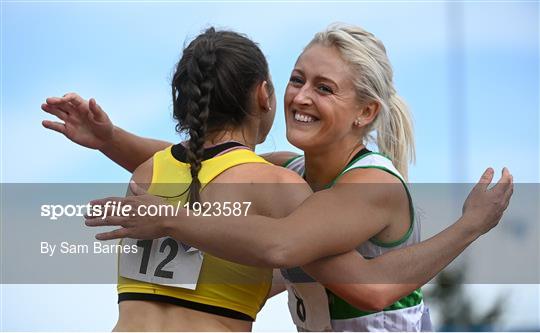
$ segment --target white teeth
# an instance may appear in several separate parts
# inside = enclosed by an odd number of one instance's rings
[[[312,117],[308,115],[304,115],[300,114],[297,112],[295,112],[294,116],[295,120],[302,122],[303,122],[307,123],[312,122],[316,120]]]

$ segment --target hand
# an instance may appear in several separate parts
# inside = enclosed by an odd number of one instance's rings
[[[494,173],[493,169],[488,168],[484,173],[478,182],[468,195],[463,207],[463,217],[467,217],[472,223],[473,227],[482,235],[497,225],[509,204],[513,191],[513,178],[506,167],[503,169],[501,177],[497,184],[490,189],[487,188],[491,183]]]
[[[93,149],[102,149],[106,144],[112,140],[114,126],[107,115],[96,102],[92,97],[88,102],[75,93],[69,93],[61,97],[50,97],[46,99],[46,103],[41,105],[42,110],[55,116],[65,123],[60,122],[45,120],[41,123],[45,127],[63,134],[72,141],[80,145]]]
[[[154,239],[167,236],[165,230],[165,220],[176,214],[183,212],[183,208],[176,206],[172,206],[159,197],[149,194],[132,181],[130,184],[130,190],[135,195],[122,198],[118,197],[112,197],[91,201],[90,205],[101,207],[101,213],[90,216],[86,216],[85,224],[90,227],[111,226],[121,226],[121,228],[108,232],[96,234],[96,239],[101,240],[107,240],[121,238],[144,239]],[[151,214],[157,216],[150,216],[148,208],[151,206],[156,207],[159,214]]]

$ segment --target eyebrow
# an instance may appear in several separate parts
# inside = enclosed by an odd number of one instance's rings
[[[332,84],[336,86],[337,87],[339,87],[339,85],[333,80],[325,76],[320,75],[316,75],[318,76],[315,76],[315,80],[321,81],[327,81]],[[301,70],[297,68],[294,68],[292,73],[297,72],[302,75],[305,76],[305,73]]]

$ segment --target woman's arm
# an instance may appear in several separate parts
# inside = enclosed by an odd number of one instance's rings
[[[465,248],[481,235],[493,227],[501,217],[508,204],[512,191],[512,176],[505,170],[501,179],[497,185],[498,189],[487,190],[487,186],[492,180],[492,171],[486,172],[480,182],[470,194],[464,206],[464,216],[453,225],[430,239],[414,246],[391,252],[368,261],[355,251],[318,260],[302,267],[306,272],[349,303],[358,308],[370,311],[380,311],[425,284],[461,253]],[[488,192],[499,190],[497,194]]]
[[[159,222],[167,234],[211,253],[215,253],[226,259],[257,266],[282,267],[301,266],[320,258],[350,251],[379,231],[380,225],[376,222],[385,212],[387,195],[380,185],[381,193],[367,193],[358,186],[346,184],[339,184],[330,189],[318,192],[309,197],[291,214],[285,218],[275,219],[260,216],[233,218],[220,217],[202,218],[197,217],[165,218]],[[511,176],[505,168],[498,184],[491,189],[487,188],[493,177],[493,169],[488,169],[480,181],[471,192],[465,203],[463,216],[444,235],[450,234],[452,240],[456,242],[452,249],[463,249],[474,239],[486,232],[497,224],[508,204],[513,190]],[[134,216],[123,219],[136,219]],[[443,247],[440,252],[445,252]]]
[[[408,262],[406,257],[405,262],[394,260],[386,254],[382,260],[366,259],[355,250],[347,253],[320,259],[312,263],[302,266],[303,270],[320,283],[350,304],[359,309],[367,311],[380,311],[406,296],[423,285],[422,283],[396,283],[387,280],[394,278],[393,274]],[[410,258],[418,259],[417,255]]]
[[[171,145],[171,143],[154,139],[140,137],[115,126],[111,139],[101,148],[99,150],[113,161],[127,170],[127,171],[132,172],[142,163],[152,157],[155,153],[164,149]]]
[[[137,136],[118,127],[114,126],[107,115],[92,97],[88,102],[76,93],[69,93],[61,97],[49,97],[41,107],[46,112],[55,116],[64,122],[45,120],[41,123],[47,128],[63,134],[73,142],[86,147],[99,150],[113,161],[130,172],[134,172],[137,167],[150,158],[157,152],[171,145],[169,142]],[[261,156],[274,165],[282,166],[289,160],[299,154],[291,152],[281,151],[262,154]]]
[[[172,144],[163,141],[140,137],[114,126],[107,115],[94,99],[86,100],[74,93],[69,93],[61,97],[53,97],[47,98],[46,103],[41,106],[44,111],[58,117],[64,123],[46,120],[42,122],[44,127],[62,133],[70,140],[80,145],[93,149],[97,149],[119,165],[132,172],[141,164],[152,157],[154,153]]]
[[[478,237],[495,225],[500,218],[500,208],[490,205],[491,200],[484,201],[484,194],[477,192],[470,199],[475,203],[474,208],[466,207],[463,217],[451,226],[431,239],[407,248],[394,251],[370,260],[366,260],[354,252],[320,260],[304,266],[306,272],[328,288],[351,304],[362,309],[375,311],[383,309],[423,285],[437,274]],[[309,255],[300,252],[294,248],[280,247],[279,241],[291,237],[304,247],[305,251],[310,251],[308,243],[314,247],[325,242],[311,236],[310,228],[316,228],[307,221],[302,233],[297,230],[289,230],[290,236],[281,231],[275,231],[287,226],[287,219],[274,220],[270,219],[259,220],[256,216],[257,221],[245,221],[244,225],[227,224],[215,231],[218,236],[210,243],[197,243],[196,247],[227,259],[247,264],[277,267],[285,267],[303,264],[300,260],[308,260]],[[217,224],[207,225],[204,219],[190,221],[191,229],[195,232],[186,241],[194,241],[202,235],[208,235]],[[181,240],[186,234],[182,231],[178,233],[175,225],[166,223],[164,233]],[[241,238],[234,235],[241,229],[252,237]],[[324,232],[332,239],[332,230],[328,229]],[[346,232],[338,231],[343,239]],[[263,235],[271,235],[268,239]],[[503,207],[507,204],[501,203]]]
[[[506,169],[496,186],[488,189],[493,177],[493,171],[488,169],[470,193],[463,207],[463,215],[456,223],[430,239],[410,247],[393,251],[371,260],[366,260],[354,251],[337,256],[325,258],[304,266],[305,270],[335,293],[357,307],[369,310],[378,310],[385,307],[408,294],[431,279],[477,238],[491,229],[497,224],[508,204],[513,191],[512,177]],[[103,222],[100,218],[87,220],[88,226],[121,225],[121,229],[97,235],[97,239],[109,239],[125,237],[144,239],[168,235],[179,240],[185,241],[205,251],[227,259],[246,264],[277,267],[299,265],[298,256],[303,256],[291,248],[291,252],[275,252],[275,248],[279,249],[279,243],[291,237],[301,243],[311,243],[314,248],[325,240],[312,238],[310,230],[316,217],[311,221],[305,219],[303,232],[291,231],[287,227],[288,218],[278,219],[251,216],[246,219],[200,219],[194,218],[152,219],[146,218],[142,221],[136,217],[109,217]],[[138,188],[135,192],[140,195],[129,199],[109,198],[95,201],[94,204],[103,204],[108,201],[121,201],[134,207],[152,202],[156,197],[143,195]],[[326,214],[323,209],[318,213],[324,218]],[[317,192],[308,201],[319,195]],[[329,228],[328,236],[333,237]]]
[[[347,211],[342,217],[337,210],[331,209],[340,203],[330,192],[321,191],[311,196],[292,214],[285,218],[277,219],[255,216],[250,216],[243,218],[199,218],[191,217],[153,218],[133,216],[121,217],[93,218],[86,221],[88,226],[118,225],[123,228],[96,235],[99,240],[127,237],[141,239],[150,237],[167,235],[225,259],[251,265],[277,267],[297,266],[306,264],[313,255],[298,251],[311,251],[319,253],[317,248],[322,245],[328,251],[328,239],[336,240],[342,238],[344,244],[352,242],[349,233],[375,234],[361,227],[353,226],[344,219],[349,216]],[[493,169],[488,169],[470,193],[464,204],[463,215],[457,222],[431,239],[407,248],[394,251],[362,264],[368,269],[360,272],[373,281],[380,281],[421,285],[430,279],[451,261],[478,237],[497,225],[509,203],[513,190],[512,177],[505,168],[498,183],[490,189],[487,189],[493,178]],[[93,204],[104,204],[108,201],[119,201],[135,208],[156,199],[152,196],[140,195],[135,197],[125,198],[108,198],[94,201]],[[329,252],[334,252],[351,245],[347,244],[332,248]],[[332,266],[321,265],[327,269],[328,276],[332,277]],[[322,283],[334,283],[321,277]],[[356,242],[349,250],[357,246]],[[137,189],[136,194],[142,194]]]
[[[456,258],[466,247],[482,234],[469,222],[466,214],[460,220],[442,232],[423,242],[406,248],[389,252],[381,256],[368,260],[355,251],[340,255],[323,258],[302,267],[304,271],[333,292],[355,307],[369,311],[380,311],[424,285]]]
[[[297,209],[283,218],[274,218],[259,216],[198,218],[181,210],[182,217],[158,217],[150,219],[140,217],[136,214],[124,217],[110,217],[97,221],[96,225],[122,223],[129,228],[117,231],[114,235],[133,232],[139,224],[152,222],[165,233],[176,239],[186,242],[206,252],[215,253],[225,259],[253,266],[278,267],[299,266],[326,256],[347,252],[379,232],[385,226],[379,221],[386,220],[387,211],[383,208],[387,202],[387,193],[381,193],[361,191],[358,186],[341,186],[337,185],[328,190],[318,192],[305,199]],[[304,181],[303,186],[299,184],[290,185],[288,190],[268,196],[269,204],[278,207],[289,203],[306,185]],[[124,198],[109,198],[93,201],[93,204],[104,204],[108,201],[119,201],[134,208],[144,203],[151,195],[141,198],[136,197]],[[254,183],[252,193],[264,192],[267,186]],[[131,236],[119,236],[142,239],[143,235],[131,233]],[[357,212],[363,212],[367,219],[363,219]],[[281,188],[286,188],[285,182],[279,182]],[[87,221],[87,225],[94,225],[94,221]],[[106,237],[113,234],[98,235]]]

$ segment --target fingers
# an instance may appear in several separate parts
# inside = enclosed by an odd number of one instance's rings
[[[98,121],[100,116],[98,106],[94,98],[90,98],[89,103],[89,107],[90,111],[89,114],[89,118],[93,120],[94,121]]]
[[[489,185],[492,181],[494,173],[494,170],[490,167],[484,171],[484,172],[479,180],[479,181],[475,186],[473,190],[480,191],[486,191]]]
[[[133,205],[131,205],[129,199],[125,198],[113,197],[95,200],[94,200],[89,203],[91,205],[92,209],[91,213],[85,215],[85,218],[90,219],[97,218],[101,219],[103,225],[106,218],[118,216],[123,217],[127,216],[133,213]]]
[[[124,238],[129,238],[129,236],[128,229],[124,228],[120,228],[109,232],[101,233],[100,233],[96,235],[96,239],[101,240],[108,240]]]
[[[106,197],[108,198],[98,199],[90,201],[90,205],[95,206],[93,205],[104,206],[109,206],[113,204],[114,203],[122,202],[127,198],[123,197]]]
[[[57,104],[69,102],[73,104],[74,106],[78,106],[79,104],[84,103],[85,100],[77,94],[75,93],[67,93],[60,97],[48,97],[45,101],[49,104]]]
[[[57,106],[49,105],[51,104],[45,104],[45,103],[41,105],[41,109],[44,111],[57,117],[61,120],[66,121],[67,117],[68,119],[68,114]]]
[[[512,183],[512,177],[509,171],[505,166],[502,171],[501,177],[497,183],[493,188],[492,190],[499,191],[502,193],[506,192]]]
[[[504,200],[503,210],[502,208],[503,212],[504,211],[508,208],[510,201],[511,198],[513,194],[513,186],[510,190],[505,193]]]
[[[64,100],[71,103],[72,105],[76,107],[85,102],[85,101],[82,97],[75,93],[68,93],[63,96],[63,98]]]
[[[506,210],[510,202],[510,200],[513,194],[514,185],[513,182],[513,177],[514,176],[510,175],[510,185],[507,189],[505,193],[503,198],[504,202],[503,211]]]
[[[108,216],[106,217],[90,217],[85,220],[85,225],[92,227],[114,226],[118,226],[127,227],[128,222],[128,218],[121,216]]]
[[[72,114],[76,112],[74,105],[69,102],[66,102],[58,104],[55,106],[64,112],[68,115],[71,113]]]
[[[75,112],[75,107],[70,101],[70,100],[63,97],[62,98],[54,97],[50,97],[46,99],[46,104],[48,104],[49,108],[47,109],[51,110],[53,109],[57,110],[61,110],[63,112],[67,113],[67,114]],[[45,111],[48,111],[47,110],[43,108],[43,104],[41,108]]]
[[[64,97],[50,97],[46,98],[46,103],[52,105],[63,103],[65,102],[63,98]]]
[[[44,127],[57,132],[61,133],[65,135],[66,129],[65,124],[63,123],[53,121],[45,120],[41,122]]]
[[[53,105],[59,108],[68,113],[76,111],[79,106],[86,101],[76,93],[68,93],[61,97],[50,97],[46,99],[46,104]]]
[[[90,102],[89,100],[88,103],[90,110],[90,114],[93,119],[98,122],[105,120],[106,118],[105,112],[103,110],[99,105],[94,98],[90,98]]]
[[[46,98],[46,103],[52,105],[59,105],[69,103],[71,103],[72,99],[73,98],[66,98],[64,94],[64,97],[54,97],[50,97]]]

